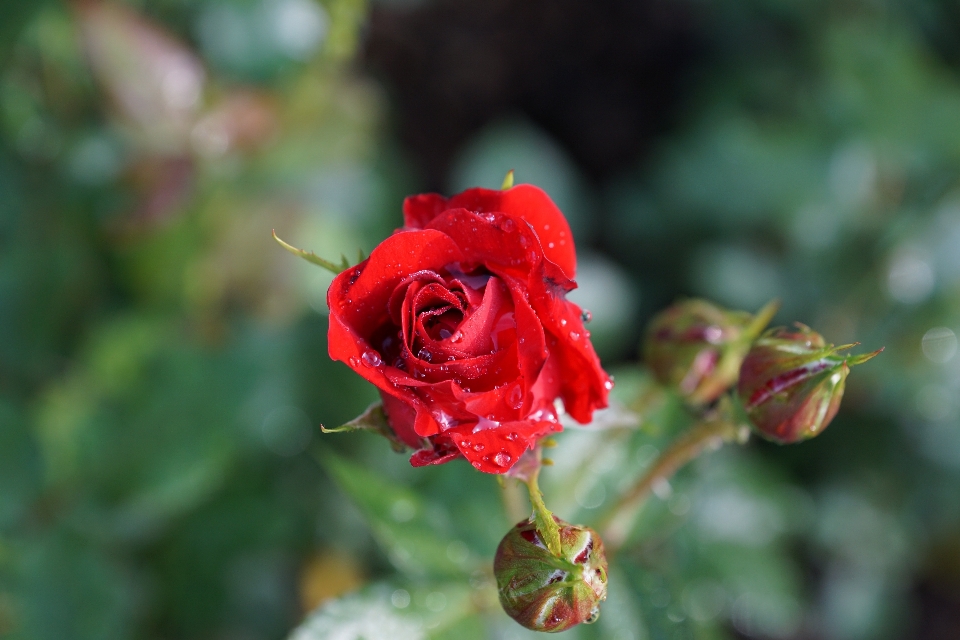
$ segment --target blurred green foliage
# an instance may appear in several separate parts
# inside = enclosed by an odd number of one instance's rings
[[[282,638],[322,599],[360,588],[318,610],[292,638],[528,638],[498,610],[488,570],[495,546],[511,523],[495,480],[458,463],[417,470],[368,433],[319,437],[318,424],[338,425],[361,412],[374,390],[326,356],[325,274],[277,248],[269,231],[328,258],[369,249],[399,224],[401,197],[418,190],[418,175],[391,137],[386,96],[353,62],[368,8],[361,0],[163,0],[108,4],[13,0],[0,4],[0,637],[30,640],[77,638]],[[451,169],[449,187],[498,186],[506,168],[545,187],[568,212],[582,251],[577,300],[593,311],[593,339],[618,379],[617,398],[643,412],[643,429],[566,430],[541,481],[549,506],[566,520],[592,523],[690,420],[677,400],[652,386],[632,357],[643,319],[683,292],[753,311],[772,296],[784,299],[779,321],[802,320],[836,344],[857,340],[887,352],[851,377],[841,414],[823,436],[801,446],[783,449],[760,443],[713,453],[683,472],[641,514],[630,546],[611,568],[610,596],[599,622],[565,637],[622,640],[752,637],[844,640],[922,637],[933,601],[960,604],[960,356],[956,356],[960,316],[960,52],[960,19],[950,2],[751,0],[693,4],[715,55],[691,84],[678,124],[636,167],[598,183],[585,178],[563,148],[535,124],[516,114],[491,124],[466,143]]]

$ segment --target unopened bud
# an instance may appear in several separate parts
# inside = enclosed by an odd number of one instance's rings
[[[602,541],[596,532],[589,528],[570,524],[554,517],[560,527],[561,553],[557,556],[551,553],[531,520],[524,521],[515,526],[501,541],[494,560],[494,572],[498,587],[500,602],[506,613],[524,627],[537,631],[554,632],[563,631],[581,623],[592,623],[599,617],[599,603],[607,598],[607,564]]]
[[[779,305],[775,302],[770,303],[755,316],[739,311],[728,311],[702,299],[689,299],[677,303],[658,314],[648,327],[644,348],[646,362],[659,382],[676,389],[693,404],[707,404],[715,400],[736,383],[741,363],[752,343],[771,319]]]
[[[867,361],[883,350],[855,356],[839,354],[857,344],[850,344],[837,347],[826,344],[822,336],[799,322],[796,329],[780,328],[771,329],[755,342],[742,364],[738,387],[740,399],[756,431],[765,438],[784,444],[797,442],[817,435],[827,427],[839,409],[849,368]]]

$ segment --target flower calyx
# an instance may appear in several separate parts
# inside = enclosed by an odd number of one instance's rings
[[[864,363],[882,352],[882,348],[869,353],[852,356],[840,353],[860,344],[856,343],[837,346],[827,344],[821,335],[803,324],[797,323],[795,329],[780,327],[769,330],[757,340],[743,361],[738,384],[739,399],[755,431],[764,438],[783,444],[795,443],[817,435],[827,427],[839,409],[850,367]]]
[[[501,604],[507,614],[524,627],[537,631],[554,632],[563,631],[582,623],[592,623],[598,618],[600,603],[607,598],[608,567],[602,541],[597,533],[588,527],[570,524],[554,517],[559,530],[560,554],[554,554],[548,548],[533,519],[522,521],[510,530],[499,544],[494,561],[494,572]]]

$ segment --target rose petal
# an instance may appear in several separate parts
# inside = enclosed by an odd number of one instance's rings
[[[507,190],[494,190],[478,188],[467,190],[450,198],[447,202],[447,208],[461,207],[482,213],[501,212],[521,218],[532,226],[539,238],[546,258],[561,268],[568,277],[574,277],[576,270],[576,257],[573,237],[568,223],[562,213],[549,196],[540,188],[527,184],[521,184]]]
[[[359,335],[364,336],[370,335],[389,320],[387,304],[395,288],[413,273],[424,271],[439,271],[447,264],[464,261],[463,253],[454,240],[445,234],[432,230],[398,232],[386,239],[372,251],[370,257],[355,267],[343,271],[335,278],[328,291],[327,300],[331,316],[339,319]],[[334,359],[344,359],[330,353]]]
[[[445,432],[453,443],[474,467],[486,473],[503,474],[512,467],[525,451],[533,447],[539,439],[551,433],[561,430],[559,423],[549,421],[524,420],[496,424],[489,421],[482,421],[475,425],[464,425]]]
[[[503,283],[498,278],[491,278],[485,287],[482,301],[480,305],[468,310],[468,314],[464,319],[459,328],[462,337],[459,348],[467,353],[478,354],[497,350],[491,332],[498,319],[502,316],[501,309],[510,303],[510,298]]]
[[[329,310],[328,352],[331,359],[345,362],[360,375],[383,391],[406,399],[415,406],[418,401],[414,395],[395,386],[385,374],[387,370],[398,371],[387,363],[376,366],[368,366],[371,356],[383,358],[367,339],[390,322],[387,304],[395,287],[410,274],[423,270],[438,270],[448,263],[463,261],[463,254],[449,236],[432,230],[397,233],[383,241],[364,262],[337,275],[328,290],[327,299]]]
[[[531,227],[505,214],[479,214],[463,208],[446,210],[431,221],[428,228],[438,230],[452,238],[465,254],[465,259],[476,265],[482,265],[492,272],[501,275],[508,274],[522,279],[544,259],[539,238]]]
[[[404,399],[398,398],[381,390],[380,394],[386,416],[391,427],[401,441],[415,449],[422,446],[422,440],[413,428],[416,415],[415,409]]]
[[[410,461],[412,466],[417,467],[442,464],[457,458],[462,454],[446,436],[441,436],[436,438],[431,439],[431,447],[422,449],[416,452],[411,456]]]
[[[555,365],[562,374],[560,378],[560,394],[566,410],[574,419],[583,424],[591,422],[593,410],[607,407],[607,399],[612,382],[602,367],[589,339],[588,333],[583,324],[580,308],[543,284],[544,279],[531,273],[528,289],[533,307],[542,321],[544,329],[548,334],[548,347]]]
[[[410,196],[405,199],[403,204],[404,226],[408,229],[423,229],[437,216],[448,208],[446,198],[438,194],[430,193]]]

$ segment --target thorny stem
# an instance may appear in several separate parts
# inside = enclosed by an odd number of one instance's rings
[[[697,457],[708,448],[721,446],[725,442],[744,439],[745,427],[726,417],[714,416],[706,418],[676,439],[667,450],[663,452],[646,473],[637,480],[621,497],[600,524],[605,546],[610,554],[615,552],[625,543],[636,515],[646,499],[659,483],[665,482],[683,466]]]

